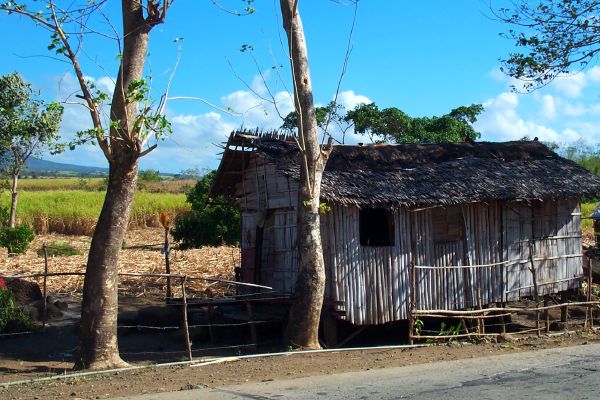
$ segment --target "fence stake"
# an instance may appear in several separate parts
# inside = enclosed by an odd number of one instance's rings
[[[536,308],[540,307],[539,306],[539,294],[538,290],[536,270],[534,264],[534,255],[533,257],[534,249],[533,242],[531,239],[529,242],[529,257],[530,265],[529,269],[532,274],[532,277],[534,289],[534,299],[536,304]],[[536,310],[536,327],[538,336],[541,336],[540,327],[540,314],[539,310]]]
[[[166,296],[167,300],[172,298],[170,270],[170,248],[168,234],[170,229],[165,228],[164,251],[165,257],[165,265],[167,277],[166,280]]]
[[[549,309],[546,308],[544,311],[545,323],[545,329],[546,333],[549,333],[550,331],[550,324],[549,313]],[[544,307],[548,307],[549,303],[549,295],[547,294],[545,294],[543,300]]]
[[[188,308],[187,303],[185,286],[187,277],[183,276],[181,280],[182,295],[183,307],[183,316],[184,334],[188,356],[188,358],[191,362],[193,359],[189,332],[188,317]]]
[[[43,306],[42,325],[42,329],[46,329],[45,328],[47,317],[47,284],[48,264],[48,260],[47,247],[45,243],[43,245],[44,261],[44,265],[43,288]]]
[[[412,345],[414,344],[413,336],[414,334],[414,329],[416,314],[414,311],[416,306],[416,288],[415,265],[411,261],[410,268],[410,280],[411,278],[410,287],[409,315],[409,335],[408,333],[409,344]]]
[[[592,285],[593,281],[592,268],[592,259],[588,257],[588,288],[587,301],[590,302],[592,301]],[[590,317],[590,328],[593,328],[593,308],[592,306],[588,306]]]

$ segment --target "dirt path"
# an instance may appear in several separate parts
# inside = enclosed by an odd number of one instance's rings
[[[193,389],[205,386],[211,387],[248,382],[256,382],[355,371],[429,363],[444,360],[465,359],[484,356],[527,351],[549,348],[587,344],[593,342],[600,343],[600,334],[572,333],[559,336],[537,338],[533,337],[502,343],[453,343],[421,348],[386,350],[381,349],[320,353],[299,354],[271,357],[252,358],[201,366],[185,366],[155,367],[88,377],[73,378],[41,383],[34,383],[0,388],[0,398],[8,400],[19,399],[62,399],[66,398],[97,399],[139,394]],[[10,366],[5,363],[0,363],[3,380],[39,377],[40,372],[21,373],[17,367],[10,374]]]

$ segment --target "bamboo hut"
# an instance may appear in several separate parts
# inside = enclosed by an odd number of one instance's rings
[[[409,318],[411,295],[419,309],[456,310],[531,296],[536,286],[539,295],[556,293],[579,287],[583,275],[580,196],[600,193],[600,178],[566,159],[562,158],[537,141],[517,141],[502,143],[481,142],[410,145],[335,145],[327,162],[322,183],[322,201],[328,205],[320,220],[327,277],[326,302],[334,307],[338,317],[357,325],[378,324]],[[214,195],[226,195],[238,203],[242,214],[241,261],[241,281],[271,286],[283,294],[293,293],[297,270],[296,215],[300,154],[294,138],[272,133],[233,132],[227,142],[212,191]],[[537,282],[533,282],[532,267],[536,272]]]

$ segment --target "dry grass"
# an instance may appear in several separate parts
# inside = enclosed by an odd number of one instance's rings
[[[49,272],[84,272],[91,238],[86,236],[71,236],[51,234],[37,236],[26,254],[8,258],[5,249],[0,249],[0,273],[5,275],[42,273],[45,261],[35,253],[45,243],[50,244],[59,240],[65,242],[80,251],[81,255],[57,257],[49,259]],[[187,250],[171,250],[171,273],[230,280],[234,280],[234,268],[240,265],[240,255],[239,248],[231,246],[221,246]],[[128,232],[125,239],[126,248],[121,252],[119,267],[119,272],[152,273],[165,273],[164,256],[160,251],[164,235],[162,228],[136,230]],[[120,295],[137,296],[147,295],[159,297],[164,296],[166,283],[164,278],[133,277],[122,277],[120,279]],[[80,295],[83,283],[83,276],[48,277],[48,288],[50,294],[63,294]],[[198,280],[193,280],[186,285],[186,290],[192,295],[212,296],[230,292],[235,289],[227,285]],[[174,296],[180,296],[179,283],[174,286]],[[41,278],[37,281],[41,284]]]

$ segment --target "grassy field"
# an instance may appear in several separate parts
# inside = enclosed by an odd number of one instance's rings
[[[105,180],[101,178],[82,179],[76,178],[60,178],[56,179],[24,179],[20,181],[17,217],[19,221],[33,225],[38,234],[43,234],[51,232],[78,235],[91,235],[102,206],[105,193],[102,189]],[[149,182],[150,190],[144,187],[136,192],[130,224],[130,228],[135,228],[159,226],[158,217],[162,211],[174,215],[190,210],[183,191],[195,183],[195,181],[169,181]],[[7,207],[10,202],[10,194],[5,191],[0,194],[0,205]]]
[[[106,186],[105,178],[37,178],[35,179],[28,178],[24,179],[19,179],[18,189],[29,192],[34,191],[57,191],[55,190],[68,191],[76,190],[85,191],[101,191],[105,190]],[[166,179],[161,181],[152,181],[138,180],[138,190],[154,193],[184,193],[196,183],[196,180],[191,179],[179,180]]]

